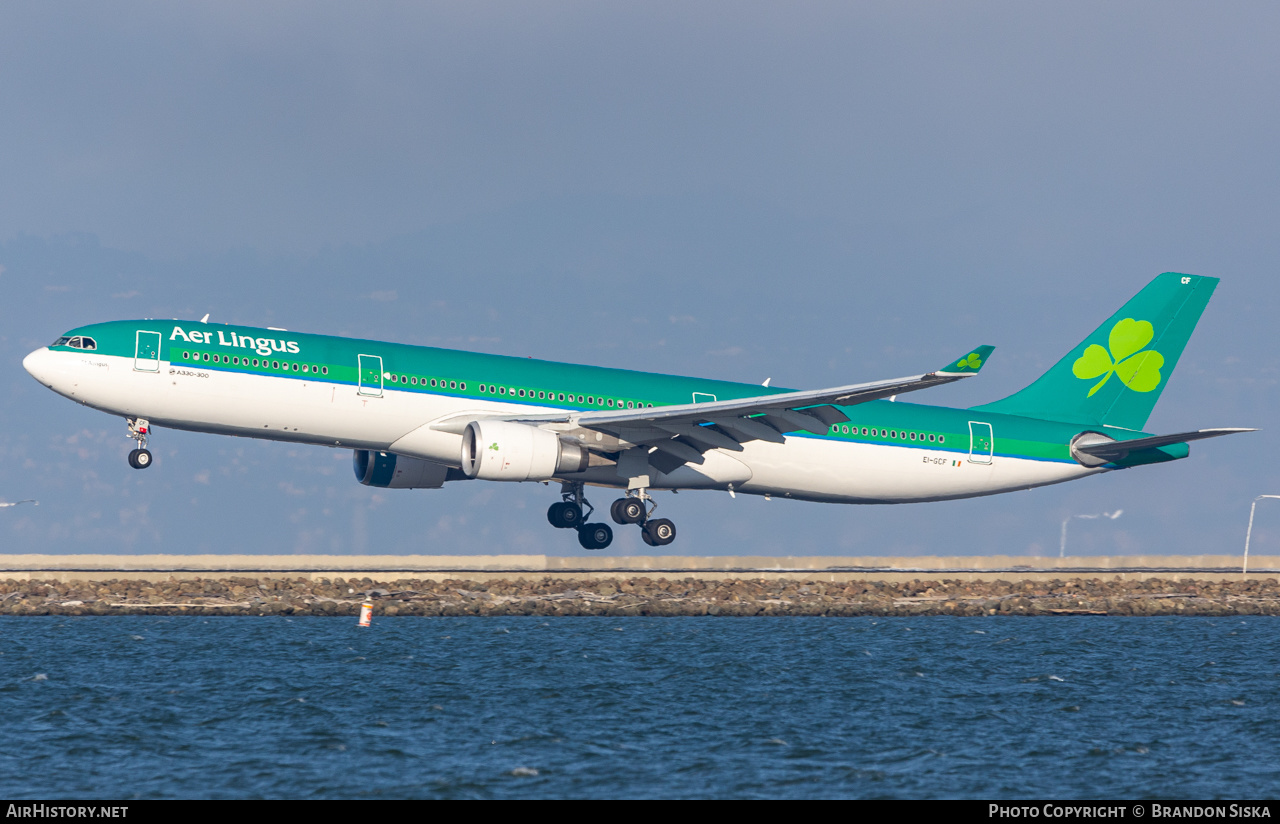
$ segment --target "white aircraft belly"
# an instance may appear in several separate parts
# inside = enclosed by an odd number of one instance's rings
[[[990,464],[972,463],[964,453],[876,444],[848,443],[812,438],[788,437],[784,445],[751,441],[738,457],[752,469],[752,479],[740,489],[747,493],[780,495],[810,500],[858,503],[909,502],[962,498],[1061,482],[1099,472],[1074,464],[995,456]]]

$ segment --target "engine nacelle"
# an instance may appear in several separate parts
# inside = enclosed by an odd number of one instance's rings
[[[589,452],[582,447],[561,440],[555,433],[532,426],[507,421],[471,421],[462,438],[461,466],[468,478],[498,481],[548,480],[558,475],[585,471],[589,464]]]
[[[356,478],[363,485],[384,488],[412,489],[417,488],[440,488],[447,479],[448,467],[443,465],[415,458],[406,457],[387,452],[364,450],[353,450],[353,466]]]

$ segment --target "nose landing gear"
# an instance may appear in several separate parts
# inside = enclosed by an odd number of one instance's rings
[[[128,418],[127,422],[129,438],[137,441],[139,447],[132,450],[128,456],[129,465],[135,469],[147,469],[154,463],[152,453],[146,448],[150,429],[149,423],[146,419]]]
[[[554,528],[577,529],[579,542],[582,547],[589,550],[605,549],[613,540],[613,530],[605,523],[585,523],[594,509],[585,497],[583,484],[579,482],[562,484],[562,493],[563,501],[552,504],[547,513],[548,520]]]

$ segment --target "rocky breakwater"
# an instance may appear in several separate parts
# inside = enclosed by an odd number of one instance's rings
[[[714,616],[877,616],[956,615],[960,616],[1097,614],[1149,616],[1196,615],[1205,616],[1280,615],[1280,583],[1275,578],[1244,580],[1140,580],[1085,578],[1036,582],[925,580],[897,583],[870,580],[844,583],[767,579],[709,580],[633,577],[608,580],[576,580],[556,578],[480,581],[403,579],[377,582],[370,579],[229,578],[150,582],[135,580],[71,581],[0,581],[0,615],[276,615],[355,616],[362,602],[372,602],[376,616],[579,616],[583,615]]]

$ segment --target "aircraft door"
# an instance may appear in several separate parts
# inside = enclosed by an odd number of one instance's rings
[[[971,446],[968,460],[972,463],[979,464],[991,464],[994,450],[994,443],[992,426],[988,423],[970,421],[969,424],[971,440]]]
[[[158,332],[144,331],[139,330],[136,334],[136,341],[134,370],[145,372],[159,372],[159,363],[161,344],[161,334]]]
[[[383,381],[382,360],[380,356],[360,354],[358,358],[358,394],[373,397],[381,397],[383,393]]]

